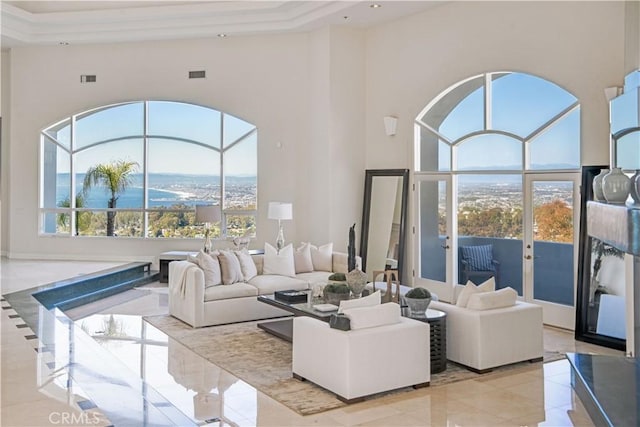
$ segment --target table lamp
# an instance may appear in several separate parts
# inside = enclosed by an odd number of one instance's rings
[[[278,233],[276,241],[276,247],[278,251],[283,248],[285,243],[283,231],[282,220],[292,220],[292,203],[276,202],[270,202],[268,209],[268,218],[278,220]]]
[[[196,223],[205,224],[205,241],[203,249],[205,253],[210,253],[212,248],[212,244],[210,236],[211,227],[211,223],[217,222],[221,220],[221,210],[219,205],[196,205],[196,220],[195,218]]]

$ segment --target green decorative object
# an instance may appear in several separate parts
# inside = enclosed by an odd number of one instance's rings
[[[405,297],[416,299],[418,299],[431,298],[431,294],[429,290],[425,288],[417,287],[412,289],[405,294]]]
[[[323,295],[326,303],[330,304],[339,305],[341,300],[346,300],[350,298],[350,288],[345,284],[328,283],[324,288]]]
[[[346,275],[343,273],[332,273],[328,278],[329,281],[334,281],[334,282],[338,281],[342,282],[346,281]]]

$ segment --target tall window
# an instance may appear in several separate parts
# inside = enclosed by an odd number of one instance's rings
[[[47,234],[63,234],[93,236],[105,235],[166,238],[201,237],[204,225],[195,223],[195,204],[221,205],[223,216],[221,224],[214,224],[212,231],[215,237],[255,235],[257,200],[257,130],[255,126],[234,116],[206,107],[185,103],[161,101],[144,101],[105,106],[67,118],[41,132],[41,232]],[[98,176],[89,182],[87,176]],[[114,186],[114,177],[121,180]],[[109,231],[108,222],[114,223]]]
[[[416,120],[416,129],[419,136],[416,143],[416,172],[456,175],[458,208],[458,231],[460,236],[479,236],[518,239],[522,239],[523,177],[525,173],[574,172],[580,168],[580,107],[576,98],[560,87],[548,81],[528,74],[509,72],[496,72],[476,76],[454,85],[428,104]],[[570,184],[549,183],[546,191],[540,191],[536,206],[562,199],[570,201],[572,189]],[[566,241],[572,240],[572,234],[562,237]]]

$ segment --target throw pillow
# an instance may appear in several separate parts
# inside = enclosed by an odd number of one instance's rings
[[[218,256],[222,275],[222,283],[225,285],[230,285],[237,282],[242,282],[244,279],[240,263],[234,252],[229,250],[221,250]]]
[[[263,274],[268,275],[268,274],[288,276],[291,277],[295,277],[295,267],[293,251],[293,247],[290,243],[284,247],[278,252],[275,247],[265,242],[265,248],[263,270]]]
[[[470,270],[477,271],[482,271],[493,270],[493,266],[492,261],[493,257],[491,244],[487,245],[461,246],[461,253],[462,257],[469,265]]]
[[[295,250],[294,254],[294,258],[295,270],[296,274],[301,273],[311,272],[314,270],[313,265],[311,254],[311,247],[309,243],[303,243],[300,247]]]
[[[221,271],[220,266],[216,252],[208,254],[201,250],[195,257],[196,264],[203,270],[205,283],[205,288],[222,284]],[[191,258],[189,260],[193,262]]]
[[[513,289],[509,287],[508,287],[492,292],[483,292],[474,294],[470,296],[467,306],[468,309],[477,310],[487,310],[512,306],[516,304],[517,292]]]
[[[346,310],[353,308],[362,307],[367,307],[379,305],[381,304],[381,291],[379,290],[367,296],[355,299],[347,300],[341,300],[339,305],[338,314],[342,313]]]
[[[351,330],[361,329],[399,323],[401,316],[401,310],[399,304],[392,302],[369,307],[360,307],[348,309],[344,313],[350,320],[350,326]]]
[[[492,277],[480,285],[476,286],[473,282],[469,281],[467,283],[463,290],[459,294],[456,302],[456,306],[463,308],[467,306],[470,296],[477,293],[495,291],[495,279]]]
[[[311,251],[311,255],[313,266],[314,271],[323,271],[332,272],[333,266],[332,258],[333,252],[333,243],[328,243],[317,248],[315,245],[310,245]]]
[[[249,253],[247,249],[234,251],[234,252],[240,264],[242,274],[245,282],[248,281],[257,275],[257,268],[254,261],[252,256]]]

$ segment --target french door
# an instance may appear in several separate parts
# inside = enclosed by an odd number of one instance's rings
[[[580,173],[556,173],[552,174],[525,174],[525,234],[523,253],[524,300],[543,306],[544,323],[571,330],[575,329],[575,304],[578,248],[579,196]]]
[[[458,246],[492,244],[494,258],[500,262],[498,288],[509,286],[515,289],[523,300],[543,306],[544,323],[573,330],[575,321],[575,296],[577,245],[576,227],[579,222],[579,173],[543,173],[531,174],[456,175],[414,174],[415,218],[414,241],[416,245],[414,267],[415,284],[427,287],[436,293],[441,300],[451,302],[454,284],[459,283]]]

